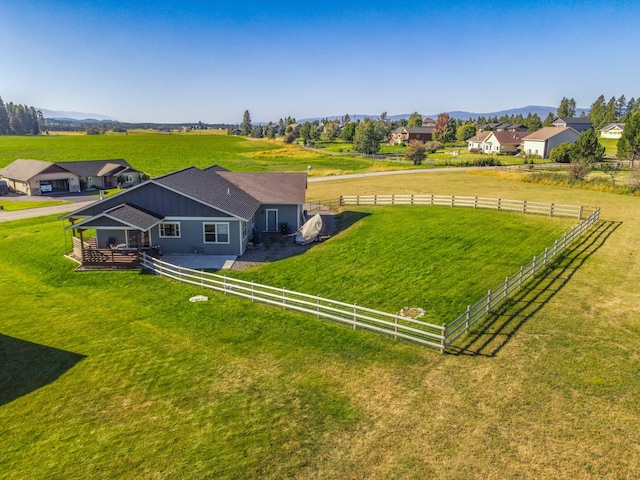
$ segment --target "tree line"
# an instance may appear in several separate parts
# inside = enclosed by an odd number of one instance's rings
[[[44,118],[41,111],[36,109],[32,106],[17,104],[10,102],[5,104],[0,96],[0,135],[37,135],[44,131]]]

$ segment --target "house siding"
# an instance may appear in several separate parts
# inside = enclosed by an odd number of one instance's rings
[[[199,253],[211,255],[219,255],[224,254],[241,255],[242,243],[240,237],[240,220],[229,218],[225,219],[215,218],[209,219],[197,219],[169,220],[167,221],[180,223],[180,238],[160,238],[160,226],[156,226],[151,229],[150,241],[152,245],[159,245],[162,252],[166,254],[186,254]],[[229,243],[213,244],[204,242],[204,223],[229,223]]]
[[[280,224],[287,223],[290,231],[295,231],[299,226],[299,209],[297,205],[283,205],[263,204],[255,216],[256,229],[257,228],[262,231],[268,231],[266,213],[267,210],[278,210],[278,220],[277,231],[280,231]]]
[[[154,184],[148,183],[137,188],[127,191],[126,202],[141,208],[154,212],[161,212],[165,217],[231,217],[225,213]],[[89,216],[96,215],[110,208],[120,205],[123,201],[119,196],[114,196],[102,201],[98,204],[83,211],[83,216]]]
[[[576,132],[569,129],[567,129],[545,140],[534,140],[536,139],[529,140],[525,137],[523,144],[523,151],[528,154],[535,154],[539,155],[543,158],[547,158],[551,150],[560,144],[566,142],[573,144],[579,136]],[[535,152],[539,150],[539,154]]]

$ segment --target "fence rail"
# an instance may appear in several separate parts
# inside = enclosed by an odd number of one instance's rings
[[[465,312],[451,322],[445,325],[445,339],[444,348],[449,346],[476,324],[537,273],[548,265],[572,243],[577,239],[599,220],[601,209],[597,208],[592,214],[564,235],[550,247],[545,249],[542,255],[534,257],[530,263],[521,267],[517,273],[509,277],[500,285],[489,291],[487,295],[473,305],[469,306]]]
[[[599,220],[600,209],[596,208],[488,198],[427,195],[373,195],[369,196],[340,197],[340,205],[439,205],[494,209],[577,218],[582,221],[561,238],[517,272],[474,304],[467,307],[466,311],[449,323],[437,325],[406,317],[360,306],[289,290],[173,265],[143,253],[141,257],[141,266],[153,273],[186,283],[249,299],[253,302],[259,302],[305,313],[342,323],[354,327],[382,333],[438,349],[443,353],[449,346],[469,330],[554,259]],[[581,220],[587,209],[592,212],[583,220]]]
[[[528,201],[524,200],[513,200],[507,199],[464,196],[450,196],[427,194],[393,194],[389,195],[370,195],[340,196],[340,206],[404,205],[441,206],[478,208],[502,211],[511,211],[532,214],[567,217],[581,219],[593,213],[595,207],[590,207]]]
[[[289,290],[237,279],[216,274],[180,267],[142,253],[141,266],[156,274],[186,283],[249,299],[253,302],[260,302],[310,314],[320,318],[336,321],[357,328],[375,331],[443,350],[446,339],[444,335],[444,326],[429,323],[395,314],[391,314],[373,309]]]

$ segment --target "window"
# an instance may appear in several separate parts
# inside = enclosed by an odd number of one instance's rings
[[[127,176],[126,174],[126,179],[125,179],[127,183],[131,183],[135,180],[134,179],[133,175],[129,174]]]
[[[159,233],[160,238],[180,238],[180,222],[168,222],[166,223],[160,223],[159,228]]]
[[[247,237],[247,222],[242,221],[241,223],[242,225],[242,237],[243,239]]]
[[[204,239],[204,243],[229,243],[229,223],[203,223]]]

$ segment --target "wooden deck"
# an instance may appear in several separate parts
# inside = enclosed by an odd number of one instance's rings
[[[122,249],[98,248],[96,244],[95,237],[83,243],[79,238],[73,236],[73,256],[80,262],[83,267],[137,268],[139,263],[140,251],[133,249]]]

